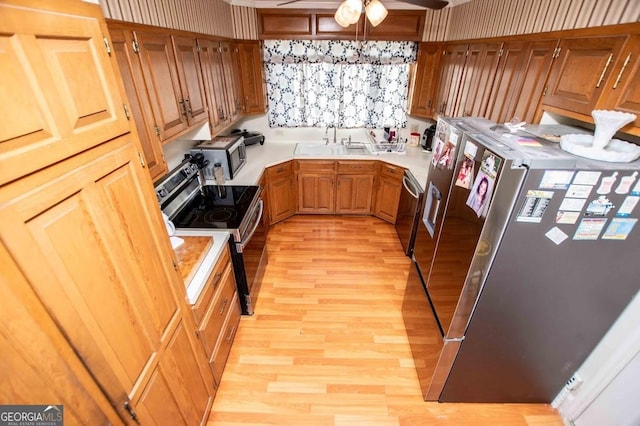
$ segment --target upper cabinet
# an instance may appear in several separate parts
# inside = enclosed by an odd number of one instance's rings
[[[441,115],[448,116],[453,116],[456,108],[456,104],[459,94],[459,90],[463,74],[468,46],[466,42],[462,44],[447,45],[443,50],[440,63],[436,101],[436,112]]]
[[[146,163],[152,180],[156,180],[165,174],[168,170],[158,135],[155,130],[156,122],[151,106],[149,95],[145,87],[140,64],[132,49],[130,32],[122,30],[111,30],[113,47],[120,71],[125,91],[128,99],[132,117],[137,128]]]
[[[181,91],[189,124],[192,125],[204,121],[207,117],[207,109],[204,91],[203,81],[198,54],[198,50],[195,38],[172,36]]]
[[[587,115],[595,108],[599,98],[607,85],[612,84],[614,77],[612,72],[613,66],[618,60],[627,37],[626,35],[614,36],[584,37],[566,38],[561,41],[556,61],[551,71],[547,85],[546,94],[543,99],[544,105]]]
[[[0,128],[0,185],[18,178],[125,133],[131,129],[120,93],[119,78],[111,70],[112,66],[104,40],[106,29],[94,17],[74,16],[70,14],[57,14],[55,18],[32,19],[33,13],[25,8],[1,5],[0,70],[2,77],[3,100],[0,105],[3,122]],[[76,78],[81,71],[82,79]]]
[[[435,101],[438,71],[442,52],[442,44],[421,43],[419,47],[418,54],[417,63],[414,69],[412,96],[410,106],[410,114],[423,117],[431,117],[434,115],[436,102]]]
[[[388,40],[421,41],[423,34],[425,22],[425,14],[423,10],[389,10],[387,16],[383,22],[375,28],[368,22],[363,14],[359,22],[346,28],[342,28],[334,21],[334,11],[301,9],[258,9],[258,38],[263,39],[352,39],[356,38],[366,40]]]
[[[238,60],[240,72],[244,109],[244,114],[261,114],[266,112],[266,94],[264,80],[262,53],[261,43],[255,41],[236,42],[236,47],[238,51]]]
[[[598,105],[598,109],[612,109],[635,114],[637,116],[636,120],[625,127],[624,130],[637,135],[640,135],[640,35],[633,35],[627,43],[620,56],[620,59],[612,69],[612,74],[615,78],[606,85],[602,98]]]

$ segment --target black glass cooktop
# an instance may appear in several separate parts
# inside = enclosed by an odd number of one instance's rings
[[[230,229],[238,229],[254,198],[258,191],[258,186],[208,186],[202,186],[200,191],[174,216],[172,220],[176,228],[207,228]]]

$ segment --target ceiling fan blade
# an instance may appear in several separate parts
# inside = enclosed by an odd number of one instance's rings
[[[279,3],[275,6],[281,6],[293,3],[300,1],[301,0],[288,0],[290,1],[281,2],[283,3]]]
[[[443,8],[447,6],[449,2],[442,0],[399,0],[402,2],[411,4],[423,7],[430,9],[438,10]]]

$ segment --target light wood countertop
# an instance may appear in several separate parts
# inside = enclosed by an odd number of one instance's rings
[[[180,268],[181,276],[187,286],[197,271],[200,264],[214,242],[212,236],[180,236],[184,240],[183,244],[174,250]]]

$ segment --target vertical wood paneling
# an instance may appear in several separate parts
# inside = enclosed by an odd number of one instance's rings
[[[99,0],[104,14],[107,18],[168,28],[195,32],[231,38],[234,38],[234,20],[232,16],[232,6],[222,0]],[[257,21],[254,8],[242,8],[246,10],[247,22],[253,22],[252,26],[245,27],[250,29],[247,38],[257,39]],[[253,13],[254,19],[251,21],[250,17]]]
[[[449,26],[450,22],[449,17],[451,9],[443,9],[438,11],[432,10],[427,10],[425,16],[425,26],[423,34],[423,41],[443,41],[446,39],[446,35],[449,30]]]
[[[572,29],[636,22],[640,21],[640,0],[542,0],[538,1],[524,0],[475,0],[455,7],[445,9],[437,12],[443,15],[446,10],[451,12],[446,16],[449,21],[444,41],[502,36]],[[435,41],[433,33],[425,29],[424,41]],[[433,13],[427,11],[427,24]]]
[[[258,37],[257,13],[255,8],[236,6],[232,6],[234,38],[239,39],[249,39],[256,40]]]

